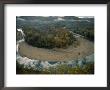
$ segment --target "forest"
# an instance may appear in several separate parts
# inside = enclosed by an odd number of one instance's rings
[[[56,48],[54,47],[61,48],[67,48],[67,47],[75,42],[76,44],[77,41],[75,37],[74,37],[72,33],[71,33],[67,30],[66,29],[62,29],[52,30],[47,32],[43,32],[39,30],[37,30],[33,28],[23,28],[25,35],[25,40],[28,44],[41,48]]]
[[[56,47],[61,48],[59,47],[65,48],[72,44],[74,41],[75,43],[77,42],[76,38],[68,31],[71,31],[78,34],[82,35],[85,38],[91,41],[94,41],[94,18],[79,18],[75,16],[67,16],[61,17],[55,16],[43,17],[39,16],[35,17],[36,16],[30,16],[26,17],[24,16],[20,16],[22,17],[17,17],[17,26],[15,27],[19,28],[23,28],[23,30],[26,36],[25,37],[26,42],[31,45],[39,47],[50,48]]]

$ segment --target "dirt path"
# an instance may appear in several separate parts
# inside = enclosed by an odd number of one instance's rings
[[[54,61],[62,61],[71,60],[84,57],[93,53],[94,53],[94,43],[82,38],[78,38],[80,42],[80,45],[76,48],[73,46],[71,46],[66,49],[56,49],[58,48],[50,49],[46,49],[33,47],[24,42],[20,43],[19,48],[19,52],[21,56],[25,56],[31,59],[41,60]]]

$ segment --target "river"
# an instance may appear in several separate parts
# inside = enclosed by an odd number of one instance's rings
[[[57,67],[57,65],[61,65],[65,64],[72,67],[80,66],[81,67],[86,64],[89,63],[94,63],[94,53],[83,58],[71,60],[69,61],[46,61],[45,59],[45,61],[33,59],[31,59],[27,57],[21,56],[19,53],[19,44],[26,41],[25,40],[24,38],[25,36],[25,34],[24,34],[22,29],[18,29],[16,30],[22,34],[22,39],[17,41],[16,48],[16,52],[17,54],[16,59],[18,63],[24,65],[24,67],[31,68],[33,68],[35,70],[43,70],[45,68],[53,67]]]

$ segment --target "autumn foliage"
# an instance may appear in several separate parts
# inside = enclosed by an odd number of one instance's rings
[[[53,47],[62,48],[67,48],[68,46],[73,44],[76,40],[76,39],[70,31],[69,33],[69,30],[64,29],[60,29],[48,31],[42,31],[36,30],[32,28],[28,28],[26,29],[25,27],[24,31],[25,35],[25,41],[29,44],[36,47],[43,48],[55,48]]]

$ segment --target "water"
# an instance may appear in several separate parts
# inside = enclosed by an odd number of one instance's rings
[[[88,63],[94,63],[94,54],[92,54],[88,56],[87,56],[84,58],[79,59],[77,60],[63,61],[44,61],[38,60],[30,59],[27,57],[23,57],[19,55],[19,48],[18,50],[19,46],[20,43],[25,41],[24,36],[25,38],[25,35],[22,29],[17,29],[17,31],[21,33],[23,38],[21,40],[17,41],[16,50],[16,60],[17,60],[19,64],[23,64],[25,68],[26,67],[30,68],[30,67],[34,69],[34,70],[39,69],[37,70],[41,70],[45,68],[54,67],[58,67],[56,66],[65,64],[71,67],[80,66],[80,67]]]
[[[57,63],[59,61],[48,61],[48,63],[52,64],[52,65]]]
[[[23,38],[23,40],[25,35],[22,29],[17,29],[18,32],[21,32]]]

